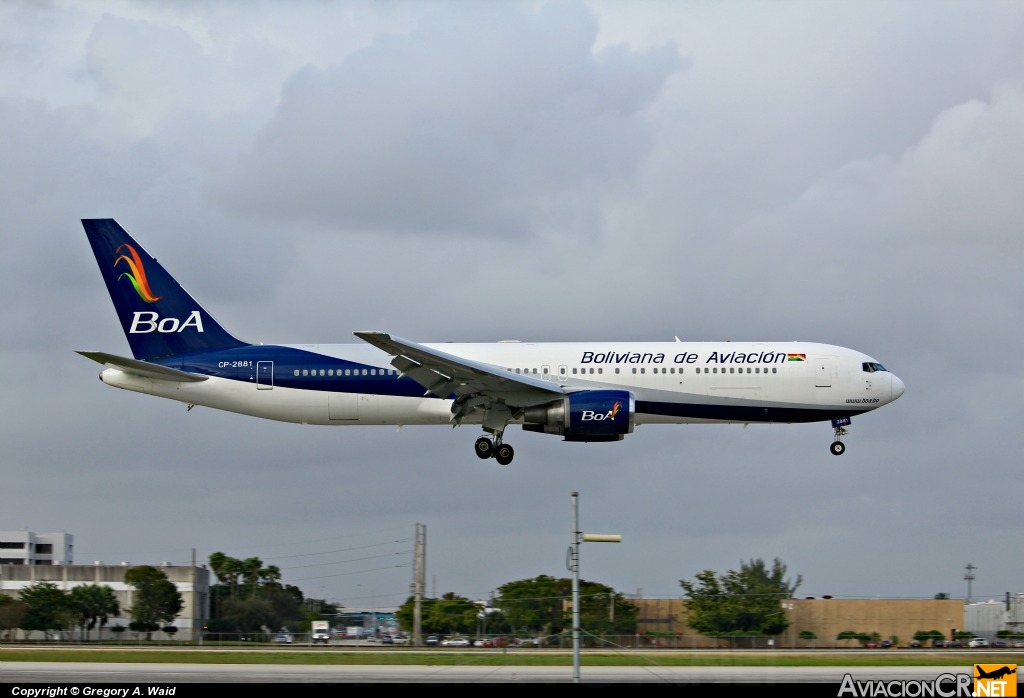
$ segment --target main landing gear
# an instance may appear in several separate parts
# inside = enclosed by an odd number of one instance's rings
[[[502,442],[502,432],[494,432],[495,436],[493,443],[489,436],[480,436],[475,443],[475,451],[478,457],[482,459],[495,458],[500,465],[507,465],[512,462],[514,455],[514,450],[511,445]]]

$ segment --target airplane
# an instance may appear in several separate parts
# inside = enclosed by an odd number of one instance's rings
[[[1002,679],[1008,675],[1016,673],[1016,667],[1011,669],[1007,664],[990,672],[985,671],[981,666],[976,664],[975,669],[976,674],[975,679],[992,679],[997,680]]]
[[[831,422],[834,434],[830,453],[842,456],[851,419],[893,402],[905,392],[904,383],[875,359],[858,351],[828,344],[801,342],[683,342],[611,342],[545,343],[507,340],[482,343],[418,343],[381,331],[355,331],[359,343],[320,345],[301,344],[255,345],[232,336],[114,219],[82,219],[82,223],[132,352],[131,358],[98,351],[76,352],[105,366],[98,377],[106,385],[183,402],[190,412],[196,405],[272,420],[313,425],[479,425],[484,432],[474,443],[476,456],[508,466],[515,450],[503,437],[511,424],[525,431],[560,436],[568,442],[618,442],[642,425],[700,423],[790,423]]]

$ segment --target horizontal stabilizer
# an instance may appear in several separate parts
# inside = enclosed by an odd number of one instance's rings
[[[180,382],[199,382],[207,380],[208,376],[190,373],[144,361],[122,357],[102,352],[86,351],[76,351],[81,355],[103,365],[136,375],[157,380]]]

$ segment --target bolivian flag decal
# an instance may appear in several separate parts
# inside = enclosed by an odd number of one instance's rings
[[[787,361],[806,361],[806,354],[802,353],[787,353]]]

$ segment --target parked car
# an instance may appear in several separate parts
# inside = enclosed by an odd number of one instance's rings
[[[1007,648],[1007,643],[1005,640],[997,639],[992,642],[991,645],[994,648]]]
[[[462,637],[456,637],[454,638],[449,638],[441,642],[441,645],[446,646],[452,646],[467,647],[471,645],[470,641],[466,638]]]
[[[1013,648],[1024,648],[1024,640],[1014,640],[1012,644]]]
[[[409,637],[402,635],[396,635],[391,637],[392,643],[395,644],[409,644]]]
[[[922,645],[920,641],[916,640],[911,640],[908,644],[909,649],[910,648],[920,648]]]
[[[290,633],[280,632],[275,637],[275,643],[282,644],[292,644],[293,639]]]
[[[439,639],[437,635],[428,635],[425,641],[425,645],[439,645]]]
[[[988,643],[986,639],[980,637],[976,637],[969,640],[968,646],[972,648],[987,647]]]

